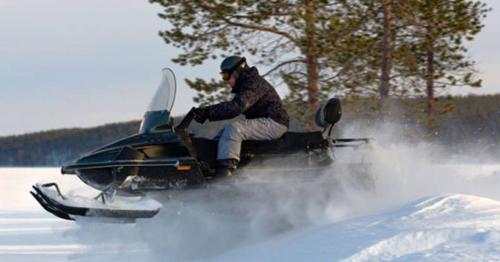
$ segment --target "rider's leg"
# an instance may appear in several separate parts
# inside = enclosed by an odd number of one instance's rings
[[[288,129],[286,126],[280,124],[269,118],[259,118],[257,119],[252,119],[238,120],[227,125],[223,130],[219,138],[218,151],[217,157],[220,168],[218,168],[224,172],[217,172],[217,173],[229,175],[235,168],[240,159],[241,143],[245,140],[269,140],[276,139],[282,136]]]

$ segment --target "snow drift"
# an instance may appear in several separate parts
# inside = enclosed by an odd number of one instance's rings
[[[459,194],[451,194],[425,198],[390,210],[385,212],[343,221],[286,234],[277,238],[257,245],[232,252],[216,259],[223,261],[377,261],[395,260],[404,261],[420,261],[424,260],[443,261],[490,261],[500,259],[500,202],[490,199],[476,196]]]

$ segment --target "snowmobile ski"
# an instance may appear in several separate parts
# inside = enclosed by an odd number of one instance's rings
[[[121,222],[135,222],[136,219],[145,218],[150,218],[156,215],[160,211],[161,204],[154,200],[150,199],[137,199],[138,197],[125,197],[125,199],[120,199],[116,196],[113,202],[104,203],[96,199],[89,199],[83,205],[62,195],[56,183],[48,183],[46,184],[37,184],[32,186],[34,190],[30,192],[33,196],[45,210],[60,218],[68,220],[74,220],[79,217],[89,217],[109,219],[116,219]],[[124,203],[127,207],[120,206]]]

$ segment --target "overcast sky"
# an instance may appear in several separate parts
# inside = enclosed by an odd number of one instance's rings
[[[198,67],[182,67],[171,62],[177,51],[166,45],[158,35],[158,31],[167,25],[155,15],[162,9],[143,0],[0,0],[0,136],[67,127],[88,127],[106,123],[140,119],[160,80],[160,70],[164,67],[172,67],[178,78],[178,91],[174,114],[184,113],[193,105],[192,98],[194,94],[184,83],[183,78],[200,77],[218,77],[218,63],[214,62]],[[471,57],[477,61],[484,87],[478,90],[461,89],[454,93],[500,93],[500,74],[497,70],[500,59],[500,15],[496,7],[500,7],[499,1],[485,1],[493,8],[485,22],[486,26],[471,47]]]

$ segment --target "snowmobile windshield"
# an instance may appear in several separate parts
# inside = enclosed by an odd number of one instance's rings
[[[162,69],[162,75],[161,82],[158,88],[149,105],[148,109],[144,115],[139,131],[139,133],[144,133],[157,132],[162,131],[170,127],[169,123],[169,119],[173,105],[175,100],[176,92],[176,80],[173,71],[168,68]]]

